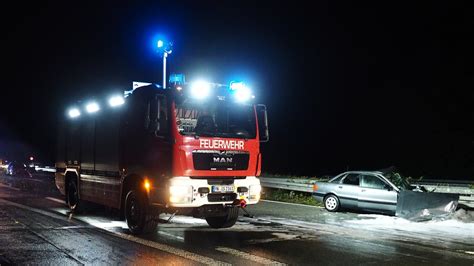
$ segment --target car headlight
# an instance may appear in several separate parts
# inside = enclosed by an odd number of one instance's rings
[[[192,186],[183,186],[175,185],[169,187],[170,201],[172,203],[184,204],[185,203],[190,203],[192,202],[193,190]]]
[[[258,201],[260,198],[261,189],[261,185],[251,185],[249,189],[249,198],[250,200],[254,200]]]

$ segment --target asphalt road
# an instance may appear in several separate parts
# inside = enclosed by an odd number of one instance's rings
[[[178,216],[167,222],[168,215],[164,214],[155,235],[135,236],[129,234],[123,221],[119,220],[117,212],[91,204],[85,213],[78,215],[69,213],[50,176],[36,176],[30,179],[0,176],[0,265],[15,264],[169,264],[227,264],[246,265],[250,264],[335,265],[375,264],[396,265],[417,265],[421,264],[440,265],[474,265],[474,223],[471,219],[472,212],[464,212],[451,220],[414,223],[390,216],[350,213],[329,213],[321,208],[265,201],[248,208],[255,218],[241,217],[236,225],[229,229],[210,229],[204,220]]]

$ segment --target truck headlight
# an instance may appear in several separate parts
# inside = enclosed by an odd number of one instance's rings
[[[170,201],[172,203],[184,204],[185,203],[190,203],[192,202],[193,190],[192,186],[185,186],[175,185],[169,187]]]
[[[253,201],[258,201],[260,198],[261,189],[261,185],[251,185],[249,189],[249,199]]]

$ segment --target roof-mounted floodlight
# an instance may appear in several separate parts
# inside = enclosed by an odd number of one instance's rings
[[[231,82],[229,87],[234,93],[235,99],[240,102],[244,102],[249,100],[253,96],[251,91],[249,87],[248,87],[242,82]]]
[[[243,87],[243,88],[236,90],[235,95],[237,101],[242,102],[248,101],[252,96],[251,91],[248,87]]]
[[[200,81],[193,82],[191,85],[190,91],[193,98],[199,99],[203,99],[209,96],[211,89],[211,84],[205,81],[200,80]]]
[[[117,95],[112,97],[109,99],[109,105],[112,107],[116,107],[124,104],[125,102],[124,97],[120,96],[121,95]]]
[[[70,118],[74,118],[79,117],[81,113],[80,112],[78,108],[71,108],[68,112],[68,114]]]
[[[86,105],[86,111],[89,113],[94,113],[100,110],[100,109],[99,105],[95,102],[92,102]]]

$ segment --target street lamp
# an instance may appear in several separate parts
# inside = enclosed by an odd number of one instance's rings
[[[157,47],[161,53],[162,51],[163,53],[163,88],[166,88],[166,60],[168,56],[168,55],[172,53],[172,42],[165,43],[161,40],[158,40],[157,43]]]

